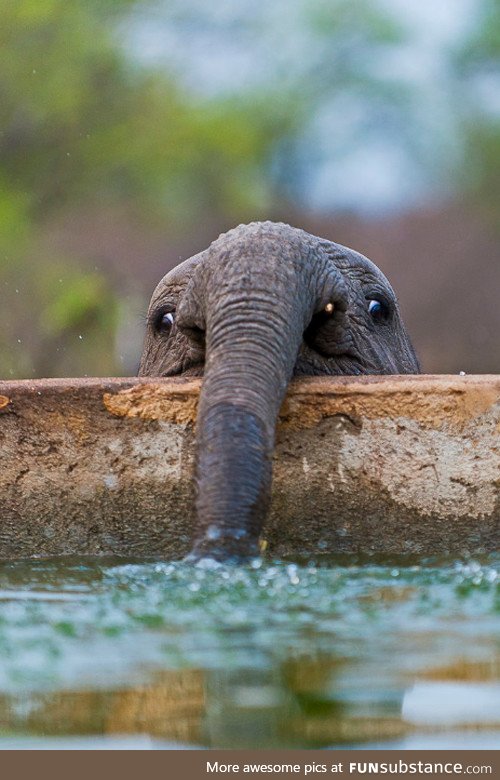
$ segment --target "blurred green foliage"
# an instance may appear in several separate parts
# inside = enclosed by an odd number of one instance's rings
[[[120,40],[120,25],[135,6],[143,13],[149,4],[124,0],[94,0],[80,3],[63,0],[4,0],[0,30],[0,284],[4,298],[0,313],[0,375],[7,376],[120,373],[115,357],[114,333],[118,324],[119,296],[106,268],[90,270],[82,258],[56,253],[45,235],[52,218],[88,208],[105,211],[119,204],[133,203],[134,212],[142,212],[143,228],[160,221],[177,233],[213,216],[230,222],[272,214],[285,192],[291,152],[289,140],[295,138],[318,96],[318,58],[312,58],[308,72],[269,83],[268,88],[210,100],[193,97],[160,67],[142,67],[128,55]],[[316,2],[308,19],[323,47],[331,44],[332,35],[344,43],[336,52],[337,72],[331,84],[346,78],[346,64],[366,37],[392,38],[387,27],[379,24],[379,16],[352,14],[347,0],[338,0],[339,14],[333,14],[327,4]],[[271,174],[271,156],[282,144],[282,173]],[[365,19],[360,39],[359,18]]]
[[[240,215],[258,203],[263,210],[270,203],[257,172],[267,147],[273,117],[261,124],[249,122],[243,111],[224,104],[203,111],[181,94],[165,73],[140,68],[128,59],[117,38],[116,26],[131,5],[129,0],[76,3],[63,0],[5,0],[0,31],[0,281],[4,301],[0,311],[0,363],[2,376],[13,376],[120,372],[114,357],[114,331],[116,327],[117,295],[104,270],[89,272],[75,256],[54,256],[45,239],[45,226],[55,215],[90,206],[101,210],[132,201],[146,221],[167,220],[178,230],[194,223],[205,213],[216,210]],[[91,349],[74,342],[82,336]]]
[[[4,305],[0,309],[0,362],[3,376],[50,375],[60,370],[83,372],[83,360],[64,358],[71,353],[70,344],[85,323],[86,338],[95,344],[86,357],[90,373],[112,360],[114,294],[103,275],[88,274],[73,257],[55,257],[44,241],[44,223],[57,211],[92,198],[112,199],[119,193],[124,161],[112,137],[133,113],[132,91],[138,88],[110,34],[109,26],[118,10],[128,3],[105,2],[69,3],[56,0],[7,0],[3,4],[0,31],[0,277]],[[140,179],[137,168],[127,175]],[[102,327],[105,322],[110,328],[107,334]]]
[[[187,88],[180,77],[160,64],[146,66],[128,53],[122,34],[133,13],[145,14],[156,4],[131,0],[3,0],[0,28],[0,319],[0,377],[119,374],[124,370],[117,357],[116,338],[125,304],[124,291],[142,292],[137,274],[128,284],[117,282],[115,269],[65,249],[49,238],[51,225],[76,213],[112,214],[117,208],[131,208],[144,236],[159,227],[173,237],[194,231],[202,221],[226,225],[251,218],[280,217],[303,185],[299,173],[315,155],[315,148],[304,146],[302,134],[317,109],[350,92],[369,101],[376,122],[392,123],[399,135],[417,148],[421,134],[407,119],[412,96],[398,83],[397,75],[374,67],[376,55],[402,42],[403,31],[371,0],[296,0],[307,37],[307,56],[286,51],[263,82],[217,95],[205,96]],[[499,204],[500,130],[497,118],[483,122],[465,122],[474,174],[469,177],[477,201]],[[499,0],[482,0],[485,11],[474,38],[460,55],[463,71],[470,74],[498,65],[500,33]],[[200,3],[195,19],[186,4],[164,0],[175,24],[210,25],[210,7]],[[258,18],[248,25],[248,34],[258,38],[261,32]],[[360,122],[360,138],[366,129],[366,120]]]
[[[459,53],[458,62],[460,75],[468,87],[469,98],[465,105],[464,123],[467,146],[464,169],[468,182],[468,189],[475,203],[489,216],[492,223],[499,229],[498,213],[500,201],[500,0],[483,0],[479,9],[477,25],[463,49]]]

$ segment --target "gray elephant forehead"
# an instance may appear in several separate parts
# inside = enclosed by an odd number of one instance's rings
[[[327,247],[323,241],[323,246],[332,259],[336,266],[343,272],[350,276],[360,277],[365,279],[375,281],[381,286],[385,288],[395,297],[394,290],[386,277],[376,264],[368,258],[360,253],[348,247],[333,242],[329,242]]]
[[[196,255],[192,256],[170,270],[160,281],[157,285],[151,297],[150,310],[162,303],[164,298],[173,292],[179,291],[184,288],[191,277],[195,269],[202,260],[206,253],[202,251]]]
[[[196,269],[202,262],[225,248],[258,239],[263,236],[270,236],[285,243],[300,240],[310,243],[319,240],[302,230],[283,223],[267,222],[254,222],[247,224],[241,224],[224,233],[220,234],[206,249],[180,263],[168,272],[159,282],[153,294],[153,300],[157,301],[161,299],[166,290],[178,287],[184,287],[191,277]]]
[[[187,278],[191,276],[195,269],[200,263],[206,255],[206,250],[205,250],[187,259],[168,272],[162,281],[166,284],[182,284]]]
[[[196,268],[215,251],[242,242],[250,241],[264,235],[288,243],[298,242],[323,250],[332,260],[341,272],[353,279],[361,278],[370,281],[376,281],[395,297],[391,285],[385,276],[373,262],[360,253],[348,247],[324,239],[302,230],[283,223],[265,222],[254,222],[252,223],[239,225],[226,233],[221,234],[208,248],[189,258],[173,268],[161,279],[154,292],[151,301],[151,307],[157,306],[168,293],[179,292],[186,287]]]

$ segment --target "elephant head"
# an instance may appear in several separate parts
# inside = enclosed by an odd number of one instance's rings
[[[346,375],[419,373],[419,365],[405,329],[394,292],[383,274],[372,262],[355,251],[283,224],[266,222],[240,226],[219,237],[209,248],[176,267],[163,278],[154,292],[149,309],[146,338],[139,372],[141,376],[203,376],[196,431],[196,507],[198,522],[191,558],[243,559],[257,555],[259,535],[269,504],[276,419],[292,375]]]

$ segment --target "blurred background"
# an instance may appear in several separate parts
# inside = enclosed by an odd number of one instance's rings
[[[375,261],[389,277],[400,298],[403,312],[426,373],[500,372],[500,0],[277,0],[141,0],[3,0],[0,36],[0,378],[134,374],[138,364],[149,295],[164,273],[237,223],[266,218],[288,222],[361,251]]]

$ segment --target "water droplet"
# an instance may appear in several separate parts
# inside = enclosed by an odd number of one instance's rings
[[[217,526],[212,524],[208,528],[206,534],[206,538],[210,540],[215,540],[219,539],[221,534],[219,529]]]

